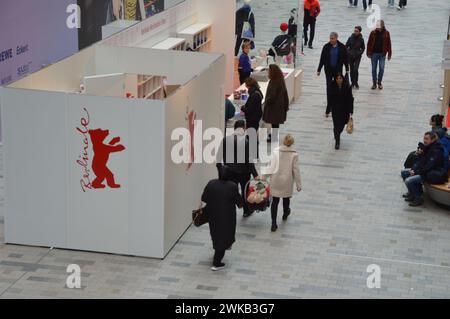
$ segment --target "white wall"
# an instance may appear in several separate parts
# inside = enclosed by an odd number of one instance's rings
[[[13,83],[8,87],[17,88],[28,88],[38,90],[65,92],[77,92],[81,83],[83,83],[83,77],[89,75],[95,75],[95,47],[90,47],[70,57],[47,67],[30,75],[22,80]]]
[[[0,103],[2,107],[2,121],[4,139],[5,209],[5,241],[9,243],[42,246],[64,246],[66,238],[66,217],[67,179],[65,167],[67,160],[65,132],[65,98],[64,94],[13,89],[0,88]]]
[[[6,187],[5,224],[6,243],[36,245],[162,258],[164,254],[163,244],[164,180],[164,102],[158,101],[105,97],[3,88],[1,92],[5,139],[5,183]],[[118,189],[83,189],[80,182],[85,172],[77,162],[84,149],[86,136],[78,131],[82,118],[89,118],[89,129],[109,129],[111,134],[105,139],[105,145],[114,137],[119,136],[126,151],[111,154],[107,166],[115,175],[116,182],[122,186]],[[93,150],[92,142],[87,134],[88,172],[90,182],[96,177],[92,169]],[[85,114],[84,107],[89,111],[89,117]]]
[[[127,47],[114,47],[103,45],[96,46],[96,70],[97,74],[113,73],[127,73],[136,74],[159,75],[167,76],[169,84],[185,84],[209,67],[213,62],[219,58],[220,54],[206,54],[202,53],[194,54],[187,52],[158,50]]]
[[[225,54],[226,58],[226,75],[225,92],[231,94],[234,89],[234,59],[235,37],[235,18],[236,4],[235,0],[197,0],[197,10],[199,22],[213,23],[212,38],[213,38],[211,52],[219,52]]]
[[[198,207],[203,189],[209,180],[217,177],[217,172],[214,164],[195,164],[188,170],[188,164],[175,164],[171,159],[171,148],[178,142],[171,142],[172,131],[176,128],[187,128],[186,111],[196,111],[197,119],[203,121],[203,130],[210,127],[223,128],[224,122],[224,94],[223,90],[225,67],[225,58],[222,56],[206,71],[190,82],[167,101],[166,116],[166,134],[165,138],[167,146],[165,150],[166,158],[166,166],[165,177],[166,181],[165,190],[165,252],[167,253],[191,223],[191,211]]]

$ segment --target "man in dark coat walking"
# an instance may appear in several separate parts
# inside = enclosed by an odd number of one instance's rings
[[[344,44],[338,41],[338,35],[335,31],[330,34],[330,41],[324,46],[322,51],[319,65],[317,71],[317,75],[320,76],[322,68],[324,67],[325,71],[327,87],[327,103],[326,116],[328,117],[331,111],[331,107],[329,99],[331,85],[335,77],[338,73],[343,74],[342,70],[345,65],[346,77],[348,76],[349,68],[347,50]]]
[[[206,203],[206,208],[209,221],[210,232],[215,252],[212,270],[217,271],[222,269],[226,266],[222,261],[226,250],[231,248],[235,241],[236,225],[236,206],[240,208],[243,206],[243,200],[239,193],[237,184],[228,180],[229,177],[226,166],[219,166],[219,179],[211,180],[205,188],[202,197],[202,202]]]
[[[349,38],[346,44],[347,51],[350,68],[351,84],[351,88],[359,89],[359,82],[358,84],[359,76],[359,68],[362,56],[365,50],[365,42],[363,37],[361,33],[363,27],[359,26],[355,26],[354,32]]]
[[[228,171],[228,179],[238,185],[240,185],[243,203],[244,217],[248,217],[252,214],[249,209],[245,201],[246,197],[245,190],[247,184],[250,180],[252,175],[255,179],[258,177],[258,173],[255,167],[253,160],[257,158],[257,152],[256,147],[251,147],[250,146],[249,136],[246,135],[246,125],[244,121],[237,120],[234,127],[235,130],[233,134],[224,138],[217,153],[217,166],[220,170],[220,167],[226,166]],[[256,140],[251,142],[256,146]]]

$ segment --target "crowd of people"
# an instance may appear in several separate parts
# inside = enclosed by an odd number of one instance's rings
[[[211,235],[215,252],[212,270],[217,271],[226,266],[222,261],[226,250],[230,250],[235,241],[236,223],[236,207],[243,209],[243,217],[248,219],[254,212],[248,201],[248,188],[251,180],[267,181],[270,186],[271,200],[269,204],[271,215],[271,231],[276,232],[278,228],[278,208],[281,201],[283,209],[282,221],[286,221],[291,213],[291,200],[295,190],[300,192],[302,187],[299,163],[299,155],[295,149],[293,136],[288,134],[283,137],[280,146],[272,149],[269,163],[258,171],[255,163],[259,156],[259,132],[261,123],[270,127],[267,136],[267,143],[272,143],[277,138],[279,127],[287,121],[290,104],[284,76],[280,66],[283,57],[293,53],[297,44],[297,32],[296,9],[292,10],[289,22],[280,24],[280,32],[271,44],[268,55],[273,57],[274,63],[268,66],[268,88],[264,94],[257,80],[251,76],[253,71],[250,51],[255,48],[254,40],[255,32],[255,18],[250,5],[251,0],[245,0],[244,5],[236,12],[236,56],[241,51],[238,68],[240,84],[245,86],[248,92],[247,102],[241,107],[246,119],[235,121],[233,134],[224,138],[221,144],[217,160],[218,178],[208,183],[203,192],[202,199],[207,208]],[[354,101],[353,91],[360,89],[359,68],[365,52],[372,65],[372,90],[383,90],[383,80],[386,61],[392,59],[392,48],[391,37],[383,20],[379,20],[368,36],[367,46],[362,33],[362,27],[357,25],[345,43],[339,41],[339,35],[335,32],[330,33],[329,42],[323,46],[317,70],[317,77],[325,73],[327,98],[325,114],[326,118],[332,116],[335,149],[339,151],[341,143],[341,135],[346,126],[349,133],[349,124],[353,123]],[[448,179],[450,144],[450,139],[443,125],[443,116],[436,114],[430,120],[431,130],[425,134],[416,151],[410,153],[401,172],[402,177],[408,190],[403,196],[410,206],[419,206],[423,204],[422,183],[445,183]],[[321,12],[319,0],[304,0],[303,44],[312,50],[317,19]],[[234,106],[227,99],[226,120],[233,117]],[[363,0],[363,10],[369,10],[373,2]],[[358,0],[349,0],[349,7],[358,6]],[[238,157],[242,155],[237,150],[245,149],[244,159]],[[399,7],[404,8],[407,1],[400,0]],[[394,6],[394,1],[388,0],[388,6]]]

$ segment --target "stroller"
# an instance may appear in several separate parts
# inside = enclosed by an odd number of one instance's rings
[[[245,190],[246,198],[246,202],[249,209],[251,213],[255,212],[262,212],[266,210],[270,206],[271,202],[271,197],[270,186],[268,182],[259,180],[250,180],[247,184]]]

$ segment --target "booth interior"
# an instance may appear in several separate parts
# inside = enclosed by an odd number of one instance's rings
[[[209,54],[96,45],[1,89],[0,90],[4,139],[5,194],[5,243],[71,249],[160,258],[164,258],[192,222],[189,209],[196,208],[204,185],[216,175],[215,166],[204,163],[193,164],[189,162],[178,164],[172,159],[172,134],[176,128],[184,128],[193,133],[196,129],[194,120],[201,120],[203,127],[223,128],[224,110],[223,100],[226,60],[223,54]]]
[[[130,47],[149,48],[164,50],[176,50],[209,53],[219,53],[224,54],[226,60],[225,93],[231,94],[234,88],[234,69],[235,19],[236,1],[212,0],[186,0],[166,10],[139,23],[129,25],[130,22],[117,22],[111,27],[117,27],[117,23],[123,27],[121,32],[111,36],[103,41],[105,45]],[[108,31],[104,29],[105,35],[110,35]],[[185,64],[185,68],[190,66]]]

